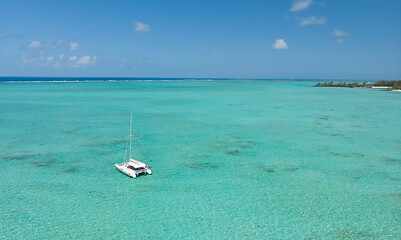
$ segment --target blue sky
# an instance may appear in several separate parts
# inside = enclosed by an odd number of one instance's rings
[[[0,76],[62,76],[195,77],[274,78],[376,79],[401,79],[401,0],[352,0],[314,0],[286,1],[282,0],[214,1],[71,1],[17,1],[0,0]]]

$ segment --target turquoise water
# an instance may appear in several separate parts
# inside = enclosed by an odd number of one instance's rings
[[[329,88],[314,88],[312,81],[193,81],[165,82],[134,81],[130,82],[31,83],[0,83],[0,238],[21,239],[59,238],[118,239],[149,238],[224,239],[228,238],[247,239],[278,238],[297,239],[401,239],[401,93],[369,89]],[[134,144],[140,147],[133,152],[135,159],[150,163],[154,175],[131,179],[117,171],[113,165],[123,160],[129,126],[129,115],[134,114]]]

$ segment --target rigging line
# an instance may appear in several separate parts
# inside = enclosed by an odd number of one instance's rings
[[[125,148],[124,163],[125,161],[128,147],[128,140],[127,138],[126,150]]]

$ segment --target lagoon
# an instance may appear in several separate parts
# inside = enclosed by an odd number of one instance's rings
[[[310,239],[397,239],[401,238],[401,93],[374,89],[314,88],[317,81],[262,80],[147,81],[54,82],[0,82],[0,237],[13,239],[64,238],[107,238],[130,239],[136,237],[147,238],[226,239],[260,239],[265,238]],[[134,158],[152,165],[153,175],[130,179],[116,170],[113,164],[123,161],[129,127],[129,113],[134,115],[134,143],[138,148],[133,151]]]

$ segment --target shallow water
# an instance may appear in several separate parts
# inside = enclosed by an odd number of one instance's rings
[[[220,239],[229,238],[252,239],[256,238],[323,239],[401,239],[401,93],[369,89],[327,88],[314,88],[311,81],[211,81],[153,82],[133,81],[128,82],[28,83],[0,83],[0,238],[124,238],[203,238]],[[133,152],[135,159],[150,163],[154,175],[131,179],[117,171],[112,164],[123,161],[131,111],[134,115],[134,145],[140,147]]]

